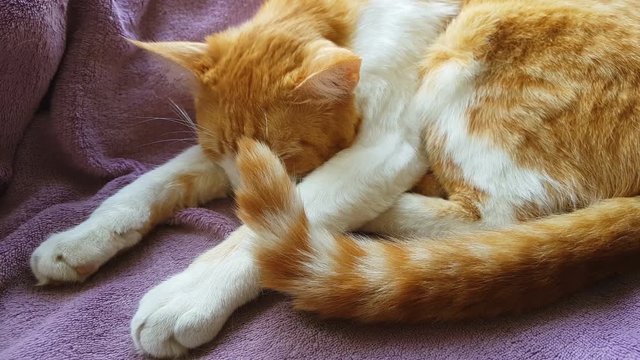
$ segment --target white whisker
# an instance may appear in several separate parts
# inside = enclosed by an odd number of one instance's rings
[[[188,142],[193,143],[195,139],[191,138],[186,138],[184,139],[168,139],[155,141],[153,142],[140,145],[140,147],[145,147],[157,144],[171,142],[177,142],[175,143],[184,142]]]
[[[265,134],[268,139],[269,135],[268,122],[268,117],[266,111],[262,107],[260,108],[263,114],[264,118],[264,120]]]

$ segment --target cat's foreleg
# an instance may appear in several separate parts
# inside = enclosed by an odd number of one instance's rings
[[[426,172],[428,168],[426,161],[414,145],[409,142],[403,135],[391,133],[379,136],[371,142],[364,141],[340,153],[311,174],[300,183],[297,188],[302,199],[310,222],[336,232],[353,231],[375,218],[394,204],[400,195],[411,188]]]
[[[178,209],[199,204],[216,198],[225,197],[229,190],[228,179],[221,168],[209,160],[200,147],[196,145],[186,150],[166,163],[143,175],[108,198],[84,221],[71,229],[52,235],[35,250],[31,257],[31,269],[41,285],[53,282],[72,282],[83,281],[117,253],[138,243],[142,237],[156,225],[166,219]]]
[[[137,311],[131,322],[131,335],[137,348],[144,353],[159,357],[174,357],[182,355],[190,348],[194,348],[207,342],[214,338],[230,316],[236,309],[257,297],[261,289],[259,278],[259,270],[248,247],[253,234],[245,225],[235,231],[222,243],[202,254],[184,271],[166,280],[147,292],[141,300]]]
[[[158,285],[144,296],[131,323],[131,334],[138,349],[147,354],[159,357],[175,357],[214,338],[233,311],[258,296],[261,289],[260,270],[254,258],[252,243],[262,241],[247,226],[241,226],[221,244],[203,254],[183,272]],[[297,186],[297,191],[303,199],[310,221],[336,231],[354,230],[378,215],[391,205],[399,195],[411,187],[426,170],[426,166],[415,151],[415,147],[409,146],[400,136],[381,137],[368,145],[356,145],[342,152],[317,169]],[[258,164],[251,170],[258,175],[262,171],[269,172],[268,162],[263,170]],[[259,145],[259,149],[269,152],[265,145]],[[256,146],[244,143],[243,148]],[[239,169],[241,173],[246,173],[248,169]]]

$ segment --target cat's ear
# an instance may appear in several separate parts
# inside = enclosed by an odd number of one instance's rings
[[[359,81],[361,59],[354,54],[348,51],[343,51],[335,56],[325,57],[315,65],[314,71],[300,82],[295,88],[295,92],[321,100],[335,101],[343,99],[352,95]]]
[[[208,54],[208,47],[206,43],[200,42],[177,41],[159,42],[142,42],[134,40],[128,40],[133,44],[143,49],[159,55],[168,60],[181,66],[197,75],[202,75],[212,66],[211,59]]]

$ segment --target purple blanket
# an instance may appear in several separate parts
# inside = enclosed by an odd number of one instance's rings
[[[187,128],[173,122],[169,98],[190,110],[189,94],[175,75],[168,75],[162,62],[127,45],[121,35],[147,40],[186,39],[195,40],[251,16],[260,0],[3,0],[0,4],[0,359],[122,359],[138,357],[129,338],[129,322],[143,294],[162,280],[186,267],[196,255],[219,242],[238,225],[229,201],[217,201],[204,208],[184,210],[169,223],[152,232],[141,245],[109,262],[98,274],[82,285],[53,288],[36,288],[28,266],[29,253],[50,234],[81,222],[103,199],[155,165],[162,163],[194,140]],[[215,341],[191,354],[215,359],[270,358],[306,359],[311,358],[492,358],[501,359],[596,358],[605,359],[640,358],[640,275],[632,274],[602,283],[548,309],[523,316],[480,322],[415,326],[362,326],[344,322],[327,322],[292,311],[285,297],[270,293],[237,311]]]

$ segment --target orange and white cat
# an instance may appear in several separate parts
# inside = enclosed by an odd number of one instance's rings
[[[592,281],[628,267],[639,256],[640,193],[640,92],[640,10],[629,0],[531,0],[268,0],[250,22],[209,37],[206,42],[135,43],[189,69],[197,80],[195,92],[199,144],[117,192],[79,226],[48,238],[32,255],[32,270],[41,283],[84,280],[117,252],[138,242],[144,233],[176,209],[223,196],[232,188],[238,188],[239,217],[246,223],[220,245],[201,256],[183,272],[158,285],[144,297],[130,327],[138,349],[154,356],[177,356],[212,339],[235,308],[256,297],[263,286],[292,294],[297,307],[327,316],[356,318],[365,321],[410,321],[487,316],[541,306]],[[448,195],[446,199],[406,193],[429,169]],[[359,228],[398,239],[375,241],[343,234]],[[288,177],[309,174],[295,187]],[[271,150],[285,161],[283,167]]]

